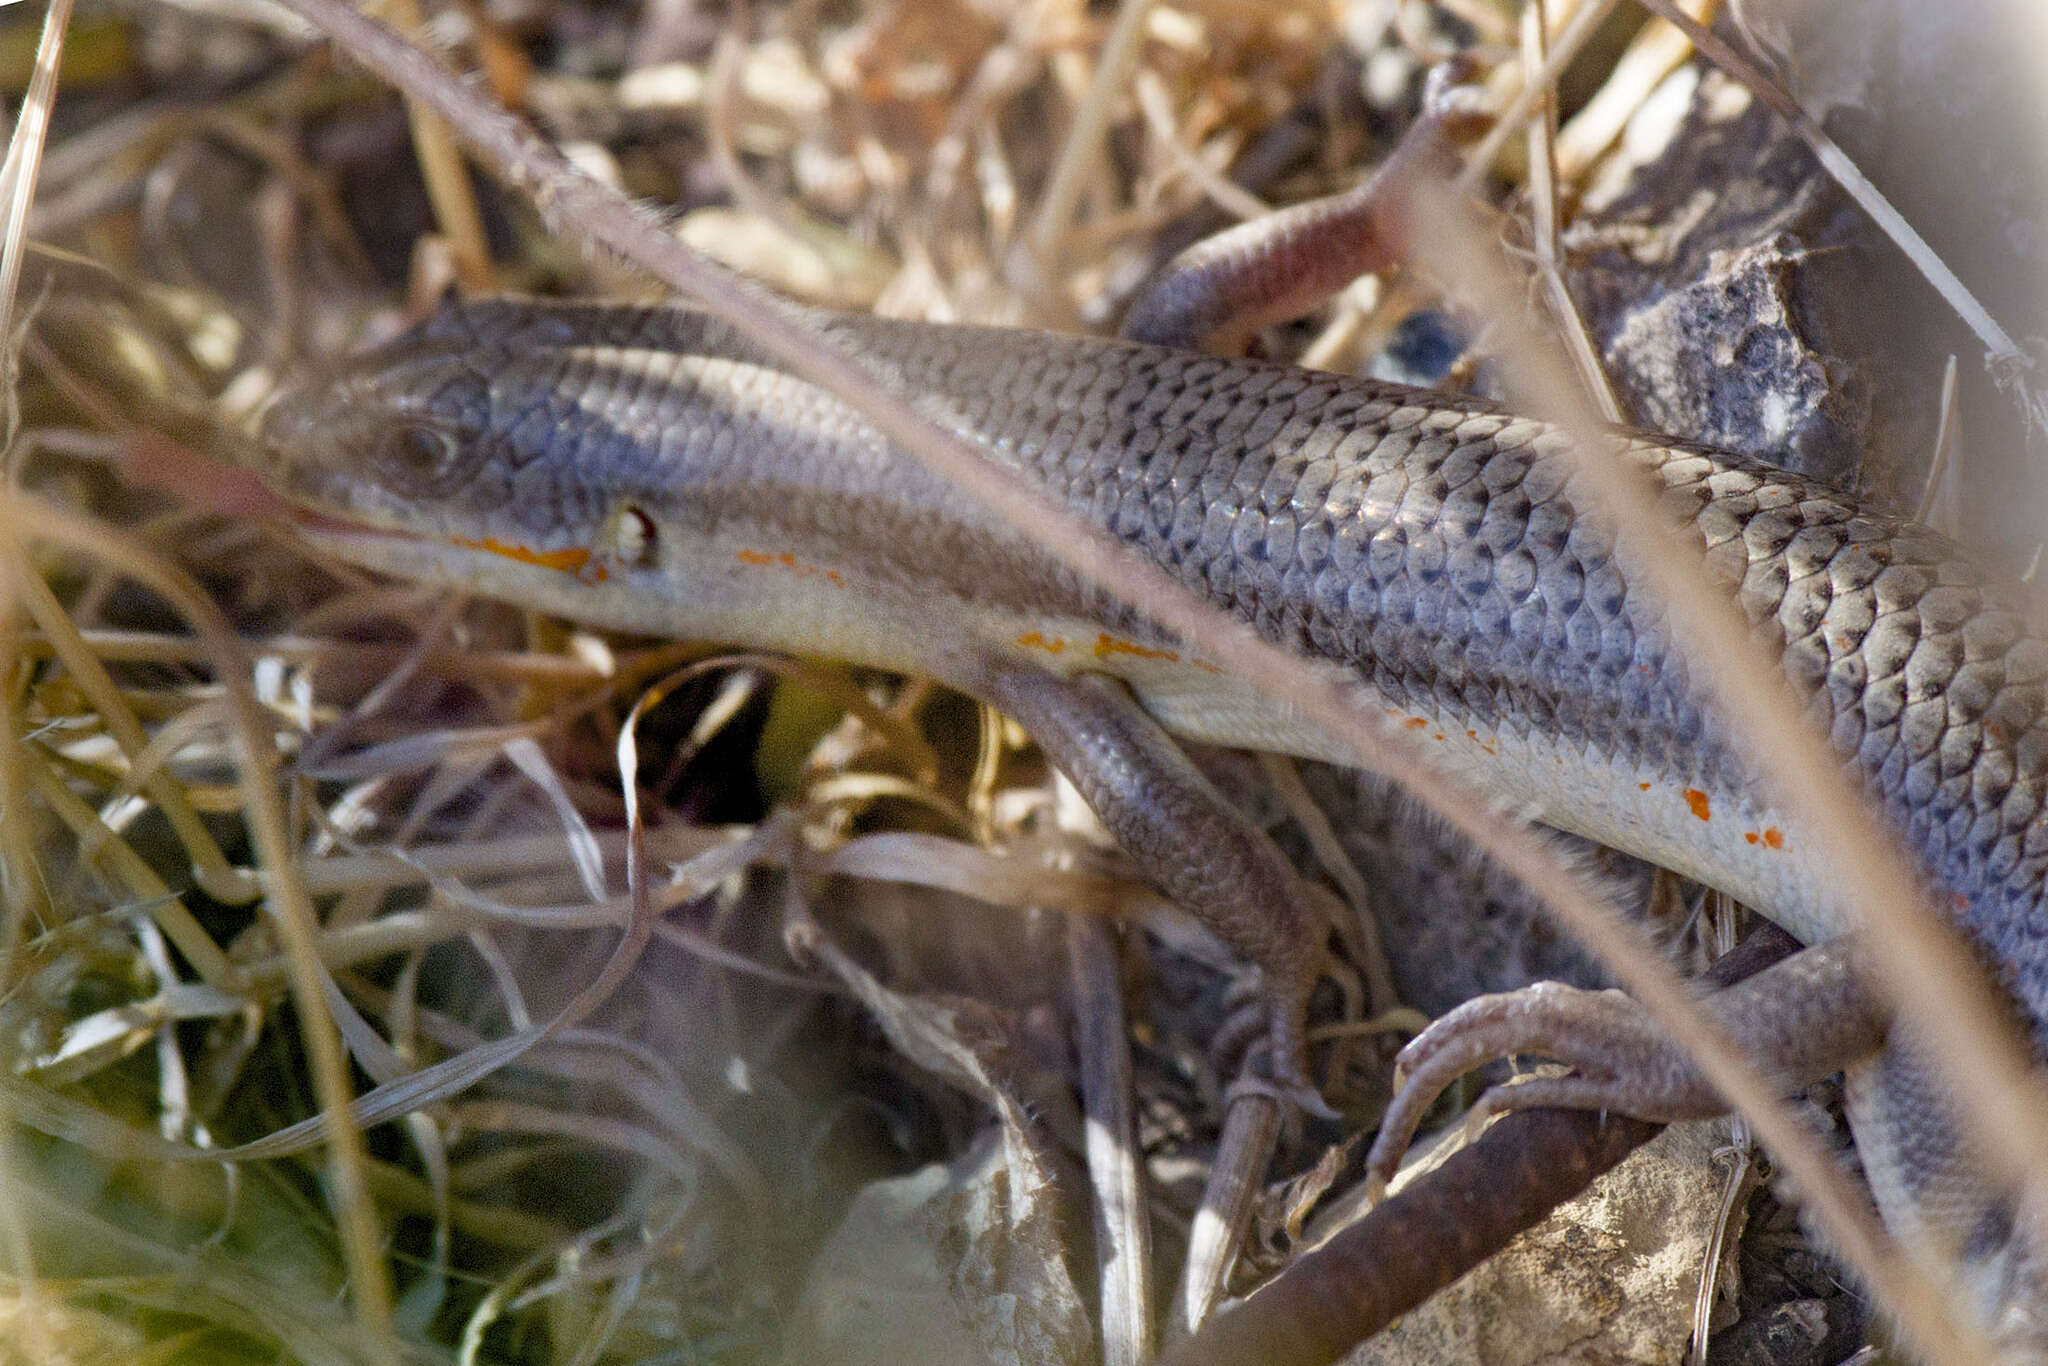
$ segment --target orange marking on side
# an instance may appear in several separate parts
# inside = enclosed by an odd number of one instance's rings
[[[1467,734],[1471,740],[1491,756],[1498,757],[1498,752],[1495,746],[1481,739],[1475,730],[1468,729]]]
[[[836,587],[845,588],[844,577],[839,570],[800,561],[793,553],[743,549],[734,552],[735,558],[741,563],[753,567],[785,569],[801,577],[821,577]]]
[[[1652,786],[1652,784],[1648,782],[1641,782],[1639,785],[1639,789],[1646,792],[1650,790]]]
[[[1049,638],[1039,631],[1030,631],[1016,637],[1016,642],[1020,647],[1038,649],[1055,655],[1064,651],[1067,643],[1063,637],[1053,637]]]
[[[1418,717],[1409,717],[1403,724],[1412,729],[1422,729],[1427,727],[1429,723],[1426,718]]]
[[[488,552],[519,562],[561,572],[576,573],[584,569],[593,556],[591,550],[574,547],[550,551],[542,551],[490,538],[472,538],[452,536],[448,540],[455,546]]]
[[[1785,837],[1783,831],[1777,827],[1767,827],[1763,833],[1763,841],[1766,846],[1774,850],[1781,850],[1785,848]]]
[[[1749,831],[1744,834],[1745,841],[1754,846],[1760,842],[1761,837],[1757,832]]]
[[[1700,820],[1707,821],[1711,819],[1711,810],[1707,794],[1697,789],[1685,789],[1682,795],[1692,813]]]
[[[1146,647],[1102,632],[1095,642],[1093,653],[1098,660],[1107,659],[1114,655],[1123,654],[1145,659],[1178,662],[1181,656],[1175,651]]]

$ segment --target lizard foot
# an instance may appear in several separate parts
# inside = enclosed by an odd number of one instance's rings
[[[1210,1044],[1205,1065],[1211,1079],[1237,1071],[1238,1077],[1223,1098],[1225,1105],[1240,1089],[1251,1088],[1320,1119],[1336,1121],[1342,1118],[1312,1079],[1308,1064],[1305,1026],[1309,994],[1324,975],[1334,978],[1344,991],[1347,1011],[1355,1013],[1361,1000],[1356,975],[1348,966],[1329,954],[1318,974],[1308,974],[1301,985],[1275,990],[1263,970],[1239,979],[1225,996],[1229,1012]],[[1251,1070],[1263,1054],[1267,1078],[1261,1080]]]
[[[1489,1088],[1471,1110],[1474,1123],[1496,1113],[1539,1107],[1608,1110],[1657,1121],[1704,1117],[1726,1109],[1681,1048],[1634,1000],[1617,991],[1588,991],[1547,981],[1518,991],[1478,997],[1441,1017],[1405,1047],[1398,1060],[1397,1089],[1366,1162],[1369,1186],[1375,1197],[1384,1190],[1427,1110],[1450,1084],[1465,1073],[1494,1060],[1517,1054],[1539,1054],[1571,1065],[1569,1075],[1526,1078]]]
[[[1407,1046],[1399,1057],[1398,1089],[1367,1160],[1369,1189],[1383,1189],[1428,1108],[1452,1080],[1484,1063],[1515,1054],[1538,1054],[1568,1064],[1570,1074],[1526,1079],[1488,1090],[1475,1108],[1475,1118],[1504,1111],[1544,1107],[1605,1110],[1662,1122],[1709,1117],[1727,1108],[1682,1047],[1632,999],[1616,991],[1586,991],[1551,982],[1514,992],[1478,997],[1441,1017]],[[1884,1042],[1890,1012],[1881,994],[1867,985],[1854,941],[1844,938],[1802,950],[1700,1000],[1712,1024],[1782,1093],[1799,1088],[1877,1050]]]

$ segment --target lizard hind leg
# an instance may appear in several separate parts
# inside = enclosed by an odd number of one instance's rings
[[[1431,1023],[1400,1054],[1397,1089],[1366,1162],[1369,1183],[1383,1191],[1429,1106],[1457,1076],[1499,1058],[1523,1053],[1557,1059],[1574,1069],[1567,1075],[1529,1079],[1491,1087],[1474,1108],[1474,1117],[1537,1107],[1606,1110],[1656,1122],[1706,1117],[1728,1109],[1680,1043],[1632,999],[1617,991],[1590,991],[1548,981],[1516,991],[1476,997]],[[1884,1041],[1887,1018],[1882,1003],[1857,971],[1853,943],[1837,940],[1802,951],[1701,1002],[1721,1031],[1783,1091],[1794,1090],[1875,1052]]]
[[[1006,662],[991,663],[980,691],[1025,726],[1148,879],[1260,970],[1262,1017],[1271,1042],[1272,1078],[1288,1099],[1319,1115],[1332,1114],[1308,1078],[1305,1026],[1309,997],[1330,961],[1326,924],[1294,870],[1269,837],[1224,798],[1165,732],[1115,680],[1096,675],[1060,676]]]

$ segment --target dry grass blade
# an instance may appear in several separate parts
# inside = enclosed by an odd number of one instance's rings
[[[1227,1106],[1208,1183],[1189,1232],[1189,1245],[1172,1323],[1175,1339],[1201,1330],[1225,1295],[1225,1281],[1243,1245],[1264,1177],[1277,1144],[1282,1122],[1281,1105],[1270,1096],[1249,1093],[1236,1097]]]
[[[1077,1037],[1087,1129],[1086,1152],[1096,1210],[1098,1278],[1105,1366],[1141,1366],[1154,1355],[1153,1330],[1157,1315],[1152,1293],[1152,1257],[1147,1187],[1137,1135],[1135,1086],[1114,941],[1107,925],[1082,917],[1069,917],[1066,929],[1071,1000],[1078,1018]]]
[[[434,115],[414,102],[408,110],[415,143],[426,186],[450,254],[456,277],[466,289],[481,290],[491,287],[493,270],[479,210],[468,177],[467,167],[446,126]],[[418,0],[392,0],[388,11],[403,28],[416,34],[423,28]]]
[[[1581,387],[1606,421],[1619,424],[1625,417],[1582,316],[1565,283],[1559,242],[1558,159],[1556,152],[1557,112],[1553,88],[1544,81],[1547,43],[1542,20],[1543,5],[1537,2],[1524,11],[1522,46],[1526,86],[1545,93],[1527,127],[1531,232],[1537,273],[1558,332],[1565,343]]]
[[[27,572],[27,560],[17,552],[15,570],[22,587],[20,597],[60,659],[66,664],[135,769],[147,775],[142,784],[173,825],[190,856],[200,885],[219,899],[238,904],[252,899],[257,890],[251,880],[231,865],[179,785],[148,763],[149,742],[142,724],[123,699],[103,665],[78,638],[62,606],[40,577]]]
[[[1692,54],[1692,44],[1683,32],[1660,20],[1645,26],[1615,63],[1613,71],[1592,99],[1576,112],[1557,137],[1557,159],[1561,176],[1576,184],[1602,152],[1618,138],[1629,119],[1645,104],[1659,84]],[[1709,24],[1720,7],[1717,0],[1697,0],[1688,7],[1692,17]]]
[[[1074,209],[1103,152],[1102,139],[1116,98],[1126,85],[1138,55],[1140,37],[1154,0],[1120,0],[1113,27],[1096,57],[1095,69],[1085,96],[1077,109],[1025,237],[1041,279],[1051,279],[1057,272],[1060,239],[1069,229]]]
[[[1240,220],[1255,219],[1272,210],[1263,201],[1224,177],[1195,149],[1187,145],[1175,123],[1168,93],[1154,72],[1140,70],[1135,74],[1134,89],[1137,102],[1153,134],[1178,169],[1200,188],[1205,197],[1223,211]]]
[[[34,70],[0,172],[0,196],[4,196],[7,214],[0,222],[0,338],[6,338],[6,433],[8,440],[8,483],[14,485],[17,423],[14,397],[18,360],[13,340],[18,315],[17,304],[27,238],[26,234],[54,104],[61,56],[72,10],[71,0],[54,0],[45,12],[43,29],[37,45]]]
[[[236,982],[234,969],[215,942],[151,866],[101,822],[98,814],[59,780],[58,775],[26,745],[15,757],[31,786],[90,852],[94,862],[102,866],[104,876],[149,914],[205,980],[225,988]]]
[[[1574,9],[1564,26],[1547,42],[1548,51],[1535,71],[1526,73],[1519,89],[1500,113],[1496,124],[1477,145],[1460,180],[1460,188],[1468,191],[1477,188],[1511,138],[1521,132],[1532,114],[1551,97],[1558,78],[1592,38],[1619,0],[1585,0]]]

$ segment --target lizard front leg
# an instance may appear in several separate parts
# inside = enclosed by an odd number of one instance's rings
[[[1114,679],[1093,675],[1062,676],[996,660],[978,690],[1029,730],[1054,765],[1069,778],[1123,850],[1136,861],[1147,878],[1260,969],[1272,1042],[1274,1079],[1310,1110],[1325,1110],[1306,1073],[1303,1030],[1309,994],[1331,960],[1326,928],[1292,867],[1270,839],[1222,796],[1171,738]]]

